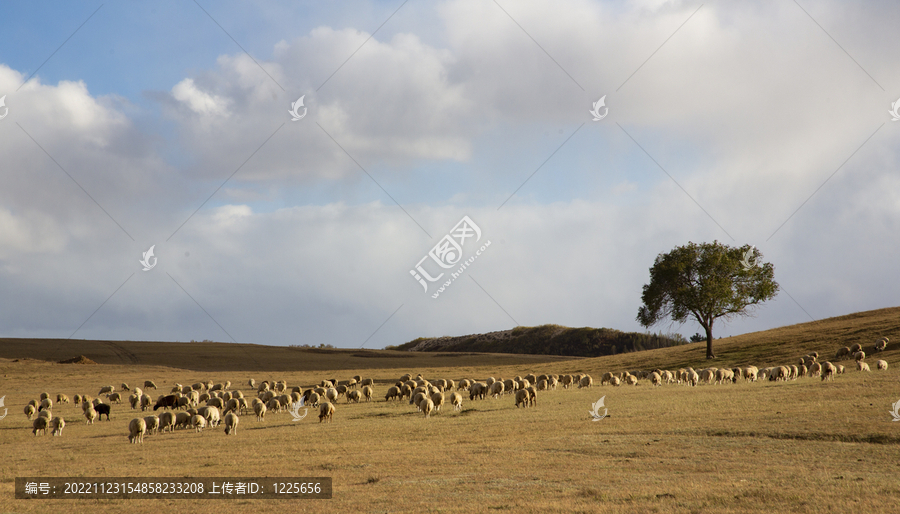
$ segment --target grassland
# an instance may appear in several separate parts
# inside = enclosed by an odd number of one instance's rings
[[[270,361],[264,346],[255,350],[257,362],[241,370],[241,349],[226,345],[169,347],[155,364],[142,360],[147,343],[117,342],[139,362],[90,365],[58,364],[9,355],[11,343],[0,342],[0,389],[10,413],[0,424],[0,512],[336,512],[424,512],[659,513],[830,512],[888,513],[900,511],[900,423],[891,423],[890,405],[900,399],[900,308],[863,313],[715,341],[718,360],[704,360],[704,343],[600,358],[519,360],[518,356],[497,355],[350,357],[337,353],[305,353],[303,361]],[[154,380],[161,386],[202,380],[231,381],[247,393],[246,379],[286,379],[289,385],[307,385],[332,376],[344,378],[357,374],[377,379],[376,402],[348,405],[339,400],[333,424],[319,424],[312,413],[299,423],[286,414],[268,415],[264,423],[244,415],[237,436],[227,436],[219,429],[148,436],[142,446],[127,444],[127,422],[136,415],[125,405],[114,406],[111,421],[85,425],[74,405],[53,406],[54,415],[64,416],[68,424],[62,437],[34,437],[21,408],[42,391],[95,394],[101,385]],[[837,348],[858,341],[867,346],[885,334],[896,341],[876,357],[888,360],[890,369],[868,373],[849,372],[829,382],[806,378],[782,383],[741,383],[725,385],[608,387],[540,392],[536,408],[516,409],[512,398],[465,401],[462,413],[446,408],[427,421],[408,404],[384,402],[384,389],[406,371],[437,378],[508,377],[530,373],[604,372],[631,369],[786,364],[813,349],[829,358]],[[96,500],[44,502],[12,499],[15,476],[331,476],[334,482],[333,500],[288,501]],[[590,422],[589,406],[604,394],[610,417]],[[74,343],[59,358],[89,353]],[[49,343],[33,343],[31,357],[39,357]],[[111,351],[110,360],[130,358]]]

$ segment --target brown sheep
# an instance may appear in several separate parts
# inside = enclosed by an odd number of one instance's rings
[[[833,380],[834,376],[836,373],[836,368],[833,364],[829,362],[822,363],[822,371],[821,369],[822,376],[821,378],[823,381],[827,379]]]
[[[323,402],[319,407],[319,417],[320,423],[327,419],[329,423],[333,421],[333,414],[335,410],[334,405],[328,402]]]
[[[516,392],[515,397],[515,406],[518,408],[521,404],[525,408],[527,408],[529,403],[529,397],[530,399],[529,391],[525,389],[521,389]]]

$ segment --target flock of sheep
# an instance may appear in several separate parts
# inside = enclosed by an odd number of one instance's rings
[[[145,435],[187,428],[200,432],[205,428],[224,424],[225,435],[236,434],[240,417],[252,411],[258,421],[263,421],[267,412],[280,413],[294,406],[310,406],[319,408],[319,422],[332,421],[336,402],[343,396],[348,404],[374,399],[374,379],[355,376],[347,380],[327,379],[310,388],[292,387],[289,392],[286,381],[263,381],[257,386],[252,378],[247,385],[256,391],[256,396],[249,403],[241,390],[231,390],[231,383],[198,382],[188,386],[176,383],[169,393],[154,399],[140,388],[121,384],[119,393],[113,385],[102,386],[97,396],[104,395],[109,403],[85,394],[74,395],[74,405],[81,406],[87,425],[105,416],[108,421],[112,404],[122,404],[126,390],[131,392],[127,399],[132,410],[157,411],[162,408],[165,412],[132,419],[128,425],[130,443],[142,443]],[[428,418],[448,402],[457,411],[462,410],[462,391],[468,392],[470,401],[514,395],[516,408],[536,406],[537,391],[593,387],[593,378],[586,374],[550,374],[518,376],[512,379],[441,379],[427,380],[421,375],[404,374],[385,394],[385,402],[407,400]],[[800,358],[798,364],[768,367],[707,368],[699,371],[687,367],[674,371],[657,369],[616,373],[608,372],[601,377],[600,385],[638,385],[640,380],[646,380],[655,386],[672,383],[691,385],[764,380],[791,380],[803,377],[820,377],[824,381],[844,372],[844,365],[818,361],[819,353],[813,352]],[[31,400],[24,410],[29,420],[33,420],[33,434],[46,434],[48,427],[54,436],[61,435],[66,423],[64,418],[50,414],[53,403],[49,393],[43,392],[39,401]],[[834,359],[854,358],[858,371],[870,371],[862,345],[838,349]],[[886,337],[876,341],[873,352],[884,351],[889,341]],[[56,404],[69,403],[68,395],[56,395]],[[156,383],[149,380],[144,382],[144,390],[157,389]],[[887,370],[887,361],[877,360],[876,369]]]

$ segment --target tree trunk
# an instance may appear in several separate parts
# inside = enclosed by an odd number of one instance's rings
[[[704,326],[706,331],[707,341],[707,346],[706,359],[712,359],[716,358],[713,352],[712,341],[713,343],[712,330],[712,322]]]

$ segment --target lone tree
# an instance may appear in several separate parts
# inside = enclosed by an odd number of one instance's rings
[[[751,307],[773,298],[779,290],[779,285],[774,280],[774,268],[772,264],[760,262],[761,252],[748,244],[736,249],[715,241],[711,243],[696,244],[691,242],[684,246],[677,247],[668,253],[658,255],[650,271],[650,284],[644,285],[642,296],[643,306],[639,309],[637,320],[643,327],[649,327],[667,318],[682,324],[692,316],[706,331],[707,359],[715,358],[712,346],[712,332],[714,321],[722,316],[726,321],[736,315],[749,317]]]

